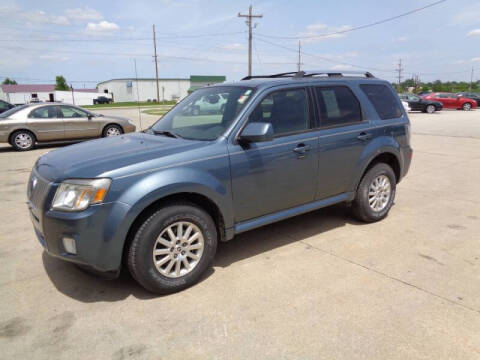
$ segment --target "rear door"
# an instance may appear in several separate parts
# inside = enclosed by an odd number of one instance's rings
[[[29,113],[28,118],[28,122],[29,126],[35,133],[38,141],[58,140],[62,140],[65,138],[65,134],[63,120],[57,116],[57,106],[53,105],[48,105],[35,108]]]
[[[234,143],[229,145],[234,209],[236,222],[242,221],[301,205],[313,201],[316,189],[318,162],[316,153],[318,138],[313,132],[313,118],[307,88],[301,87],[273,91],[263,97],[250,114],[248,122],[271,122],[275,136],[273,141],[256,143],[245,145]]]
[[[94,117],[89,117],[89,113],[77,107],[72,106],[68,105],[59,105],[60,116],[62,116],[64,121],[65,129],[65,138],[68,139],[87,138],[100,136],[101,130],[101,126],[100,122],[96,121]]]
[[[318,184],[316,194],[317,201],[326,198],[350,191],[350,186],[358,168],[364,149],[377,134],[372,122],[367,117],[362,110],[359,100],[350,87],[344,84],[320,86],[315,87],[315,97],[320,119],[320,127],[318,143]]]

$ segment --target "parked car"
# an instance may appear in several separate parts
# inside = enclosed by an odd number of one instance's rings
[[[424,97],[425,100],[437,101],[442,103],[444,108],[455,109],[460,109],[468,111],[477,107],[476,101],[468,98],[462,97],[452,93],[444,93],[436,92],[438,93],[433,93]]]
[[[397,185],[408,171],[412,156],[409,119],[390,83],[374,78],[372,74],[359,75],[303,71],[275,75],[248,77],[239,82],[210,86],[196,90],[144,132],[73,145],[49,152],[40,157],[33,167],[28,185],[28,205],[36,235],[48,254],[113,276],[118,275],[123,262],[142,286],[154,293],[169,293],[183,289],[197,282],[211,263],[219,241],[229,241],[237,234],[316,209],[342,202],[350,203],[354,214],[363,222],[376,222],[386,217],[394,201]],[[202,98],[225,94],[226,103],[220,116],[221,102],[217,102],[218,109],[210,115],[196,115],[184,110],[195,104],[205,104]]]
[[[0,114],[6,111],[15,107],[15,105],[9,103],[3,100],[0,100]]]
[[[76,106],[59,103],[49,103],[47,104],[29,104],[16,107],[0,114],[0,142],[9,142],[16,150],[23,151],[31,150],[37,142],[49,142],[112,136],[135,131],[135,125],[126,118],[107,116],[94,113]]]
[[[420,111],[428,113],[434,113],[435,111],[439,111],[443,109],[443,104],[440,102],[426,99],[422,99],[421,97],[411,94],[399,94],[400,99],[407,102],[411,109],[411,111]]]
[[[411,107],[409,106],[408,102],[402,100],[401,102],[403,107],[405,108],[403,109],[407,112],[411,111]]]
[[[479,93],[467,92],[460,92],[455,95],[465,98],[467,98],[475,100],[477,104],[477,106],[480,106],[480,95]]]
[[[108,104],[112,103],[112,99],[104,96],[100,96],[95,99],[93,99],[93,104]]]

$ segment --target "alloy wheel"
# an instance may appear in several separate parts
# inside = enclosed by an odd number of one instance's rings
[[[369,204],[372,210],[377,212],[381,211],[386,208],[391,196],[391,186],[389,178],[385,175],[380,175],[373,180],[369,187],[368,198]]]
[[[107,137],[112,136],[117,136],[121,134],[120,130],[116,127],[109,127],[106,132],[106,135]]]
[[[19,134],[15,136],[14,141],[17,146],[22,149],[27,149],[31,147],[33,142],[32,136],[27,133],[19,133]]]
[[[170,278],[177,278],[185,275],[191,272],[198,264],[202,256],[204,248],[204,237],[199,227],[191,222],[183,221],[173,223],[165,228],[157,239],[153,247],[153,259],[156,269],[163,275]]]

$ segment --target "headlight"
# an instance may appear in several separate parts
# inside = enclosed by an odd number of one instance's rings
[[[111,183],[111,179],[104,178],[100,179],[73,179],[62,182],[57,190],[53,201],[52,208],[57,210],[72,211],[81,211],[86,209],[89,205],[94,204],[102,203],[106,195]]]

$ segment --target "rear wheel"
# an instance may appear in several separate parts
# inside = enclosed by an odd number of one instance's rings
[[[426,108],[426,112],[430,114],[434,113],[436,110],[434,105],[428,105]]]
[[[36,141],[35,135],[29,131],[25,130],[18,130],[20,131],[16,131],[11,135],[10,140],[11,145],[18,151],[27,151],[33,149],[34,146]]]
[[[175,203],[162,208],[149,217],[139,228],[128,250],[127,258],[128,266],[133,277],[145,288],[153,293],[162,294],[170,293],[182,290],[196,283],[211,263],[215,254],[217,246],[217,233],[215,224],[210,216],[204,211],[191,203]]]
[[[117,136],[122,134],[123,132],[122,128],[119,126],[114,124],[110,124],[105,127],[102,134],[103,137]]]
[[[470,111],[472,108],[472,104],[467,102],[468,103],[464,103],[462,107],[463,110],[466,111]]]
[[[365,222],[373,222],[378,221],[386,217],[394,201],[396,189],[396,177],[391,167],[384,163],[378,163],[366,172],[359,185],[352,207],[355,216]]]

